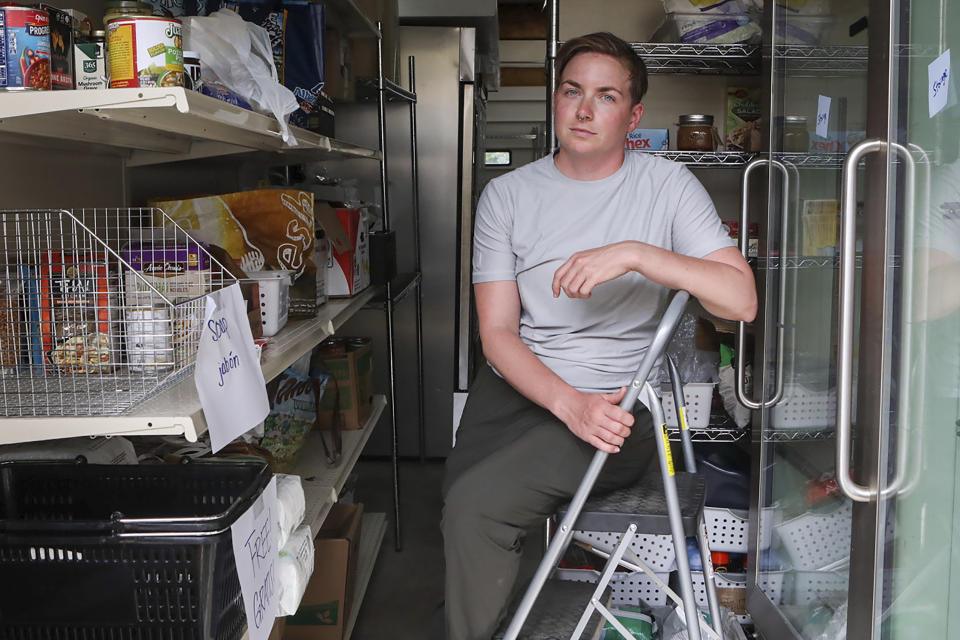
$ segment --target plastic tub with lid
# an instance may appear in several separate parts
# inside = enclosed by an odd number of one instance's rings
[[[289,288],[292,283],[292,271],[288,270],[249,271],[246,279],[258,282],[259,292],[259,306],[262,323],[262,332],[265,337],[273,336],[281,330],[287,322],[290,301]]]

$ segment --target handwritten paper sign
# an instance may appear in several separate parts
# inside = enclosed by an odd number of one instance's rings
[[[830,109],[832,98],[820,94],[818,97],[818,105],[816,125],[816,135],[825,139],[828,135]]]
[[[270,410],[262,372],[257,359],[252,336],[239,286],[236,284],[208,295],[206,302],[206,309],[197,353],[194,377],[196,386],[208,426],[212,448],[215,452],[262,421]]]
[[[247,620],[249,640],[266,640],[269,636],[276,616],[280,593],[277,565],[279,561],[276,478],[274,477],[251,507],[235,521],[231,528],[233,549]]]
[[[929,115],[931,118],[947,106],[950,87],[950,50],[948,49],[935,60],[928,65],[928,99]]]

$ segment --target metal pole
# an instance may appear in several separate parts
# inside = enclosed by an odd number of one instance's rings
[[[553,110],[553,96],[556,89],[557,79],[555,65],[559,35],[559,5],[558,0],[547,0],[548,23],[546,71],[547,88],[546,103],[546,142],[551,155],[556,149],[555,133],[555,124]]]
[[[659,398],[649,382],[644,382],[647,400],[646,404],[654,418],[654,429],[659,429],[657,449],[671,531],[676,552],[676,559],[680,582],[680,587],[689,640],[701,640],[699,613],[696,604],[692,584],[692,579],[686,547],[686,542],[672,457],[669,447],[669,442]]]
[[[685,399],[682,381],[675,363],[671,356],[667,355],[666,360],[672,387],[674,402],[680,434],[684,459],[685,470],[689,473],[697,472],[691,436],[688,427],[685,412]]]
[[[392,445],[391,451],[393,482],[394,522],[394,541],[397,552],[401,550],[398,449],[396,399],[395,349],[392,284],[388,281],[385,287],[385,301],[390,383],[390,406]],[[389,201],[388,195],[385,96],[386,91],[383,72],[382,43],[382,23],[377,21],[378,106],[379,141],[381,156],[380,167],[381,189],[381,209],[383,216],[383,227],[385,231],[390,230]]]
[[[408,56],[409,91],[414,97],[414,101],[410,103],[411,157],[413,217],[415,261],[415,274],[421,274],[420,226],[419,215],[419,191],[416,110],[415,56]],[[422,274],[421,279],[416,286],[416,328],[417,350],[419,455],[421,463],[425,462],[426,452],[426,440],[424,406],[423,349],[422,332]]]

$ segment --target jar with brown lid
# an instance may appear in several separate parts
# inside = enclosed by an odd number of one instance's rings
[[[713,125],[713,116],[701,114],[688,114],[679,116],[677,136],[677,150],[687,151],[711,152],[716,150],[719,142],[719,137]]]
[[[125,17],[144,16],[151,16],[153,11],[151,4],[137,0],[108,0],[105,4],[105,9],[103,17],[103,22],[104,28],[112,20]]]
[[[809,151],[810,143],[810,138],[807,126],[807,117],[803,116],[787,115],[783,117],[783,138],[782,149],[784,152],[805,153]]]

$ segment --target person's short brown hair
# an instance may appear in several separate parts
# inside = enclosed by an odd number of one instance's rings
[[[632,104],[640,103],[648,88],[647,70],[645,64],[627,42],[608,32],[598,32],[577,37],[564,42],[557,54],[555,62],[558,82],[565,68],[574,57],[583,53],[596,53],[610,56],[619,61],[628,72],[629,76]]]

